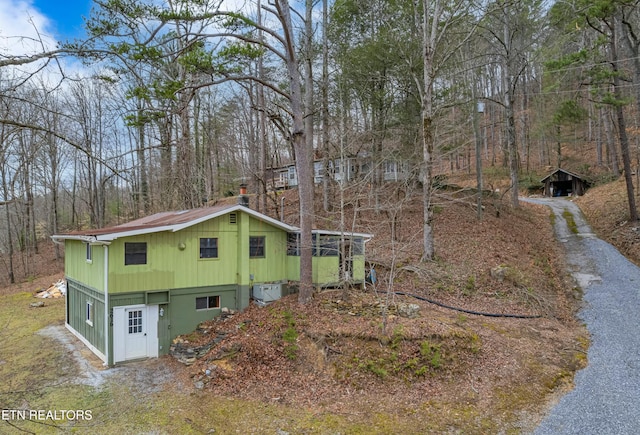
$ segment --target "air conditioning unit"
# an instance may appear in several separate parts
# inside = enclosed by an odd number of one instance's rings
[[[269,284],[257,284],[253,285],[253,298],[260,301],[265,302],[271,302],[280,299],[282,296],[282,283],[271,283]]]

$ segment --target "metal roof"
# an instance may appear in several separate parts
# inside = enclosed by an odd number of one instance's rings
[[[122,224],[110,227],[77,231],[50,237],[57,242],[64,240],[80,240],[89,243],[106,244],[118,238],[168,231],[175,232],[220,216],[238,211],[242,211],[260,220],[268,223],[287,232],[299,232],[300,229],[241,205],[226,205],[185,210],[161,212]],[[344,232],[345,235],[368,238],[373,238],[372,234]],[[312,231],[318,234],[337,235],[341,234],[340,232],[321,230]]]
[[[542,179],[541,178],[540,182],[543,182],[555,174],[559,172],[563,172],[574,177],[584,181],[586,181],[584,177],[561,168],[558,168]]]

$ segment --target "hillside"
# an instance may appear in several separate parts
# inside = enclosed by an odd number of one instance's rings
[[[563,256],[553,237],[548,210],[527,205],[515,212],[499,202],[490,202],[480,223],[473,207],[461,193],[441,191],[435,221],[437,261],[419,263],[421,236],[421,201],[390,191],[386,198],[396,198],[403,207],[376,213],[366,197],[350,203],[358,205],[357,213],[346,218],[357,230],[376,234],[367,245],[367,259],[376,267],[380,280],[376,287],[350,290],[346,297],[342,289],[326,289],[318,294],[310,306],[300,307],[294,294],[263,308],[254,305],[237,315],[203,324],[198,331],[180,339],[183,347],[215,346],[185,371],[185,379],[207,394],[228,396],[314,410],[317,414],[349,415],[352,420],[370,424],[370,415],[384,415],[385,420],[375,422],[378,433],[414,433],[455,429],[467,432],[531,429],[554,395],[570,387],[574,371],[584,365],[585,330],[573,319],[580,295],[565,278]],[[443,308],[424,299],[471,311],[542,317],[531,319],[489,317]],[[419,314],[412,318],[399,314],[409,303],[419,306]],[[396,241],[390,238],[390,219],[396,211]],[[491,269],[502,267],[502,274],[492,278]],[[336,222],[338,216],[328,214],[321,217]],[[392,294],[388,291],[412,294],[420,298]],[[502,211],[497,218],[496,206]]]
[[[629,209],[624,178],[620,177],[618,180],[589,189],[583,197],[578,198],[576,202],[581,208],[593,230],[603,239],[615,246],[621,253],[640,266],[640,254],[639,233],[640,227],[638,222],[629,222]],[[636,204],[640,201],[636,198]],[[638,193],[636,184],[636,194]]]
[[[366,246],[368,260],[378,271],[379,284],[363,289],[323,289],[309,306],[298,306],[295,294],[263,308],[252,304],[246,311],[203,324],[196,332],[180,338],[183,348],[211,347],[192,365],[186,366],[169,356],[163,358],[166,367],[171,367],[174,381],[168,388],[173,395],[193,394],[206,402],[226,397],[254,407],[274,407],[315,415],[314,419],[287,420],[280,425],[296,432],[315,433],[340,432],[349,426],[349,433],[414,433],[460,431],[470,433],[531,430],[557,395],[571,387],[574,372],[585,364],[586,330],[573,318],[581,295],[566,278],[562,253],[553,236],[548,209],[523,204],[521,210],[511,210],[497,198],[487,198],[483,220],[478,222],[472,198],[465,197],[465,192],[444,189],[438,192],[434,226],[437,256],[434,262],[420,263],[421,229],[421,201],[399,189],[385,192],[377,213],[371,196],[349,193],[344,220],[358,230],[376,235]],[[26,281],[0,290],[0,295],[35,290],[60,277],[60,268],[55,276]],[[51,271],[54,254],[49,244],[31,264]],[[338,213],[323,213],[318,208],[318,223],[333,228],[341,219]],[[257,412],[250,415],[252,427],[273,426],[272,416]],[[286,192],[290,215],[285,219],[294,219],[295,201],[293,192]],[[512,316],[495,318],[468,311]],[[335,428],[326,427],[328,419],[335,421]],[[417,314],[405,314],[406,309],[418,309]],[[441,307],[458,307],[468,312]]]

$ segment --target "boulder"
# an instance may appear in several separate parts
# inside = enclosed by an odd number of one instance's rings
[[[419,316],[420,306],[416,304],[410,303],[400,303],[397,308],[399,316],[407,318],[415,318]]]

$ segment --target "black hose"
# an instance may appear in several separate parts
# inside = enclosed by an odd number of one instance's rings
[[[394,292],[394,294],[407,296],[415,298],[444,308],[466,313],[471,314],[489,317],[500,317],[509,318],[526,319],[530,319],[541,318],[541,315],[528,315],[510,314],[492,313],[480,312],[451,306],[420,296],[403,292]]]

